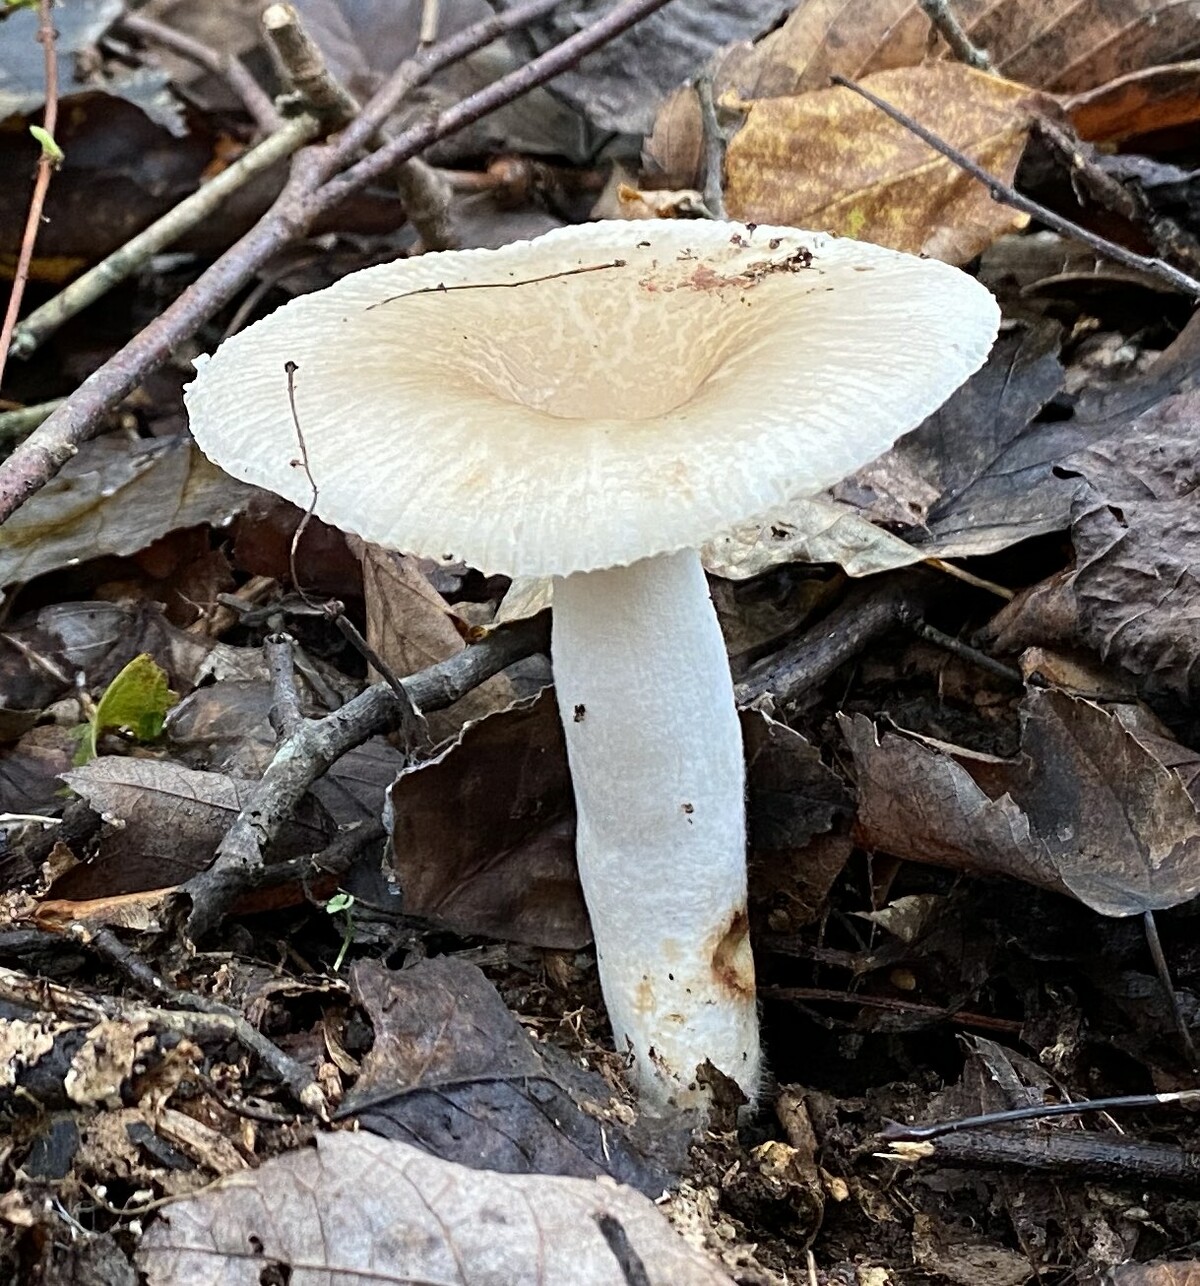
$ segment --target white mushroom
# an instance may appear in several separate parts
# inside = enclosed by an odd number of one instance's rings
[[[794,496],[817,493],[878,455],[935,409],[986,358],[999,317],[988,291],[957,269],[863,244],[785,228],[706,222],[650,221],[587,224],[493,251],[444,252],[361,271],[289,305],[222,345],[187,391],[192,428],[201,449],[234,476],[271,489],[306,509],[313,498],[288,404],[285,364],[295,362],[295,398],[321,518],[373,542],[430,557],[455,556],[488,573],[554,576],[553,663],[578,809],[578,860],[617,1049],[632,1051],[635,1079],[648,1103],[695,1099],[697,1070],[707,1059],[753,1097],[760,1081],[760,1053],[746,899],[743,757],[727,659],[696,550],[709,538]]]

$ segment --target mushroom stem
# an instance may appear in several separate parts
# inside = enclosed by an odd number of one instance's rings
[[[744,758],[728,660],[697,552],[688,550],[635,562],[631,566],[573,574],[554,582],[552,657],[577,806],[577,857],[597,949],[601,983],[619,1052],[633,1051],[637,1088],[649,1104],[701,1103],[705,1096],[696,1086],[696,1069],[708,1059],[753,1098],[758,1087],[760,1052],[746,905]]]

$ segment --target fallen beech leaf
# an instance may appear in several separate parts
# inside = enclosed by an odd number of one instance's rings
[[[574,807],[557,704],[549,692],[504,712],[468,725],[460,737],[436,758],[402,771],[387,796],[392,817],[392,851],[408,912],[469,933],[557,949],[577,949],[590,941],[590,930],[576,873]]]
[[[150,1286],[257,1286],[267,1273],[283,1275],[294,1283],[365,1279],[383,1282],[457,1283],[461,1286],[511,1286],[513,1282],[536,1281],[547,1286],[624,1286],[630,1279],[614,1247],[627,1244],[648,1286],[731,1286],[731,1280],[704,1256],[688,1247],[649,1200],[628,1189],[599,1181],[534,1175],[502,1175],[438,1160],[407,1144],[356,1132],[318,1136],[315,1148],[300,1149],[262,1164],[257,1170],[219,1180],[200,1194],[169,1205],[146,1233],[136,1259]]]
[[[888,732],[880,733],[871,719],[861,715],[839,715],[840,726],[853,755],[859,802],[855,833],[860,845],[910,860],[982,874],[1000,874],[1065,893],[1066,888],[1030,830],[1029,819],[1005,792],[994,797],[975,780],[970,770],[975,758],[967,749],[955,747],[952,754],[923,741]]]
[[[840,87],[787,97],[746,102],[746,122],[730,141],[726,161],[726,204],[733,218],[826,230],[954,263],[965,263],[1005,233],[1025,225],[1028,217],[992,200],[987,189],[854,92]],[[864,79],[864,85],[975,159],[1000,180],[1012,181],[1036,108],[1036,94],[1026,86],[949,62],[882,72]]]
[[[406,910],[463,933],[559,949],[577,949],[591,939],[575,863],[575,813],[564,739],[554,691],[547,689],[536,698],[468,725],[459,739],[435,758],[402,771],[389,792],[393,858],[404,893]],[[741,712],[748,771],[750,854],[782,884],[784,871],[803,866],[798,852],[815,836],[828,831],[850,808],[845,786],[801,735],[754,710]],[[835,857],[821,868],[833,879]],[[805,888],[806,878],[792,876],[793,882]],[[814,869],[814,882],[825,877]]]

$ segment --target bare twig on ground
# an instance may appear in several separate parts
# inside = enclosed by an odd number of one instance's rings
[[[695,86],[699,103],[704,145],[705,175],[703,198],[706,208],[715,219],[727,218],[724,200],[723,187],[725,152],[725,139],[718,119],[714,97],[714,88],[711,74],[706,73],[696,79]]]
[[[1031,215],[1050,229],[1087,245],[1108,259],[1157,277],[1183,293],[1200,299],[1200,281],[1160,259],[1145,257],[1095,234],[1020,193],[987,171],[970,157],[885,100],[846,77],[833,75],[831,81],[858,94],[985,186],[994,200]]]
[[[285,76],[330,128],[341,128],[354,119],[360,110],[357,100],[328,72],[320,49],[307,32],[296,10],[291,4],[279,3],[270,5],[263,13],[263,24]],[[431,168],[416,156],[398,165],[395,177],[407,218],[419,234],[424,250],[457,248],[459,242],[453,228],[449,210],[450,191]],[[387,135],[387,126],[380,126],[380,134],[370,141],[376,144]]]
[[[404,94],[451,62],[470,53],[505,32],[529,23],[553,9],[556,0],[531,0],[464,31],[406,62],[348,127],[326,145],[303,150],[294,159],[290,179],[269,213],[153,322],[96,372],[0,467],[0,523],[52,478],[88,439],[109,410],[237,293],[262,265],[287,243],[306,234],[314,219],[332,209],[364,183],[547,80],[664,5],[668,0],[625,0],[595,24],[430,121],[415,126],[335,180],[331,178],[370,139]]]
[[[77,924],[68,936],[101,956],[137,987],[172,1007],[145,1006],[109,996],[97,998],[7,969],[0,969],[0,999],[60,1014],[74,1021],[118,1020],[133,1026],[144,1026],[199,1041],[232,1040],[256,1057],[306,1110],[328,1120],[328,1102],[310,1070],[278,1048],[240,1014],[211,998],[174,990],[145,965],[107,929],[92,930]]]
[[[919,0],[920,6],[937,31],[942,35],[954,56],[960,61],[981,71],[992,71],[992,65],[989,54],[972,43],[961,25],[948,0]]]
[[[127,32],[145,43],[158,44],[225,80],[241,101],[250,116],[264,134],[275,133],[283,123],[271,97],[258,83],[237,56],[220,53],[202,42],[141,12],[126,14],[119,24]]]
[[[269,6],[262,14],[262,24],[286,79],[316,115],[333,128],[341,128],[357,114],[358,105],[352,95],[328,70],[322,52],[306,31],[297,12],[291,4],[277,3]]]
[[[80,277],[22,321],[12,337],[12,352],[21,357],[28,356],[62,325],[142,267],[157,253],[217,212],[231,194],[317,136],[320,128],[313,116],[299,116],[283,125],[281,129],[233,163],[116,251]]]
[[[43,44],[45,93],[40,156],[38,160],[35,181],[6,311],[0,330],[0,385],[2,385],[11,339],[19,316],[51,176],[61,156],[56,156],[54,140],[58,113],[58,93],[55,33],[52,14],[52,0],[38,0],[39,20],[37,39]]]
[[[392,725],[400,706],[389,685],[378,682],[338,710],[319,720],[306,720],[280,746],[249,801],[220,844],[213,866],[182,885],[181,893],[192,901],[186,931],[195,942],[213,927],[232,900],[255,885],[264,849],[297,807],[307,790],[341,755]],[[504,668],[549,646],[544,616],[504,626],[450,658],[402,681],[412,703],[423,712],[443,709]]]
[[[274,634],[267,637],[263,645],[268,671],[271,677],[272,697],[270,720],[277,736],[282,738],[290,737],[303,722],[304,718],[296,682],[294,640],[287,634]]]
[[[46,420],[53,411],[63,404],[65,398],[58,398],[47,402],[26,406],[12,411],[0,412],[0,449],[24,438]]]
[[[903,625],[920,620],[936,583],[931,576],[917,573],[886,578],[881,584],[871,580],[853,587],[842,602],[810,630],[775,653],[752,665],[735,688],[738,703],[745,706],[768,693],[781,706],[817,695],[820,686],[844,663],[860,654],[870,644]]]
[[[1124,1135],[999,1129],[944,1136],[933,1142],[893,1143],[888,1159],[914,1163],[927,1161],[957,1168],[1016,1169],[1026,1173],[1059,1174],[1077,1180],[1087,1177],[1144,1185],[1162,1182],[1200,1185],[1200,1156],[1179,1146],[1133,1140]]]

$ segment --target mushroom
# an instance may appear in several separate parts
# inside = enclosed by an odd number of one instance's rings
[[[202,450],[233,476],[272,490],[368,541],[429,557],[456,557],[487,573],[554,577],[552,661],[577,805],[577,863],[593,929],[602,988],[618,1050],[628,1051],[642,1100],[651,1105],[704,1103],[696,1072],[708,1061],[754,1098],[762,1070],[746,900],[744,765],[729,665],[697,550],[710,538],[793,497],[814,495],[874,458],[931,412],[984,361],[997,330],[998,310],[988,291],[958,269],[865,244],[783,227],[666,221],[590,223],[493,250],[445,251],[358,271],[327,289],[296,299],[219,347],[186,392],[192,430]],[[288,364],[306,462],[289,407]]]

